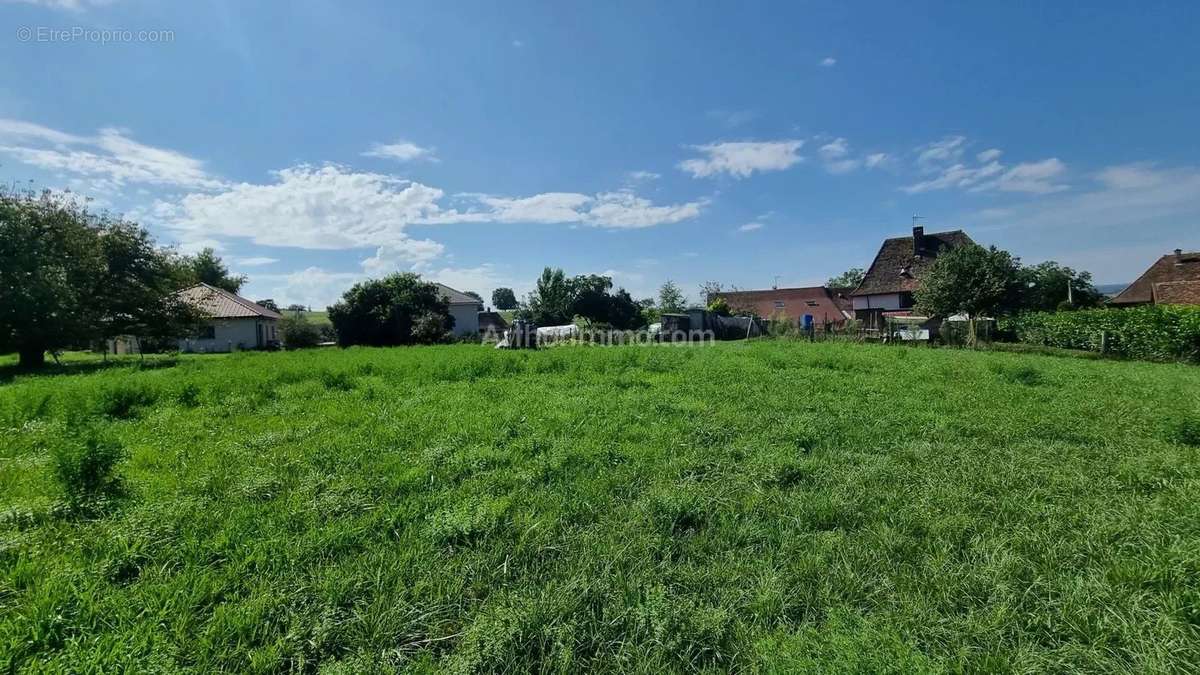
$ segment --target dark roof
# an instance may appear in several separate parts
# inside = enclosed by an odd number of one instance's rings
[[[439,283],[435,283],[442,295],[445,297],[449,304],[470,304],[483,305],[481,301],[475,298],[443,284]]]
[[[1200,305],[1200,281],[1174,281],[1154,283],[1154,303],[1159,304],[1171,304]]]
[[[178,292],[181,297],[199,308],[212,318],[245,318],[260,317],[278,320],[282,318],[280,314],[237,295],[205,283],[201,283]]]
[[[1110,300],[1111,304],[1119,305],[1134,304],[1142,304],[1155,302],[1155,285],[1163,283],[1193,281],[1200,281],[1200,252],[1180,252],[1163,256],[1135,281]]]
[[[832,290],[825,287],[799,287],[774,289],[718,292],[712,295],[724,299],[734,310],[743,309],[751,310],[759,316],[769,318],[778,313],[797,320],[805,314],[812,315],[815,321],[841,322],[848,318],[851,307],[847,297],[836,298]]]
[[[922,246],[921,255],[914,255],[913,236],[890,238],[885,240],[861,283],[850,295],[856,296],[916,291],[919,286],[920,277],[930,268],[938,255],[945,250],[974,243],[962,229],[939,233],[926,233],[921,236]]]

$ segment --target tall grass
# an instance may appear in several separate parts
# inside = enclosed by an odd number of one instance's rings
[[[1187,366],[862,345],[762,341],[701,347],[655,346],[504,352],[469,346],[338,350],[184,358],[162,368],[113,367],[86,374],[15,378],[0,393],[0,670],[322,671],[457,670],[542,671],[847,670],[1187,671],[1200,661],[1200,468],[1194,421],[1200,418],[1200,371]],[[80,518],[62,513],[61,449],[86,427],[120,450],[98,475],[122,478],[121,506]]]

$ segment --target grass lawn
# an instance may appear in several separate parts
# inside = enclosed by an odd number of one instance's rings
[[[702,347],[557,348],[528,354],[465,346],[240,354],[108,367],[81,374],[13,378],[0,388],[0,669],[355,673],[374,670],[637,671],[717,670],[968,671],[1187,671],[1200,661],[1200,367],[917,348],[763,341]],[[91,438],[123,445],[122,489],[91,509],[66,507],[55,467]]]

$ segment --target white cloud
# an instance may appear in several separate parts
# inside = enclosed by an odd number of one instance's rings
[[[837,59],[831,56],[823,58],[818,64],[823,67],[831,67],[837,64]]]
[[[689,147],[701,153],[706,157],[683,160],[676,166],[696,178],[708,177],[722,173],[726,173],[737,178],[745,178],[757,171],[762,172],[786,169],[803,160],[797,153],[805,142],[800,140],[783,140],[767,142],[721,142]]]
[[[877,168],[886,165],[890,160],[890,156],[886,153],[874,153],[866,156],[864,161],[866,168]]]
[[[17,120],[0,119],[0,151],[22,162],[48,171],[84,177],[92,181],[102,190],[109,191],[129,183],[171,186],[193,189],[215,189],[224,185],[223,181],[207,173],[201,161],[178,152],[142,144],[130,138],[127,131],[113,128],[102,129],[94,136],[80,136]]]
[[[661,178],[661,174],[654,172],[642,170],[627,172],[626,179],[630,182],[639,183],[653,181],[657,180]]]
[[[837,138],[832,141],[820,147],[818,153],[823,162],[825,169],[831,174],[843,174],[851,172],[859,168],[862,164],[861,160],[849,157],[850,151],[849,143],[843,138]]]
[[[823,159],[830,160],[834,160],[844,157],[849,154],[849,145],[845,138],[836,138],[836,139],[820,147],[818,152]]]
[[[1116,189],[1133,189],[1150,188],[1162,184],[1166,179],[1167,173],[1156,170],[1153,164],[1143,163],[1130,164],[1108,167],[1099,172],[1096,177],[1102,183],[1108,187]]]
[[[262,245],[287,246],[315,249],[340,249],[370,246],[423,246],[408,240],[404,226],[437,213],[442,190],[380,174],[354,172],[339,166],[312,167],[299,166],[275,172],[275,182],[266,184],[238,183],[216,194],[192,193],[177,200],[157,202],[149,215],[181,234],[200,234],[211,237],[242,237]]]
[[[993,191],[1045,194],[1067,190],[1069,186],[1057,181],[1066,171],[1066,165],[1056,157],[1008,166],[997,161],[1003,152],[995,148],[976,153],[977,164],[971,165],[962,160],[968,141],[962,136],[952,136],[917,148],[918,156],[916,162],[918,170],[934,176],[904,187],[902,191],[912,194],[955,188],[974,192]]]
[[[515,39],[511,41],[511,45],[515,48],[521,48],[523,47],[525,43],[521,40],[517,39]]]
[[[738,227],[737,231],[742,233],[756,231],[764,228],[764,224],[757,222],[749,222]]]
[[[405,162],[420,159],[425,159],[429,161],[438,161],[432,148],[422,147],[407,140],[399,140],[391,144],[375,143],[371,149],[362,153],[363,156],[376,158],[389,159]]]
[[[1015,166],[1005,172],[995,180],[977,186],[972,189],[978,191],[995,189],[1001,191],[1045,194],[1067,190],[1069,186],[1054,181],[1066,171],[1065,164],[1055,157],[1036,162],[1022,163]]]
[[[965,136],[949,136],[937,141],[916,148],[918,155],[917,164],[920,169],[927,172],[933,172],[943,165],[957,162],[963,153],[966,140]]]
[[[1001,150],[993,148],[981,152],[976,155],[976,159],[981,163],[987,163],[997,159],[1003,154]]]
[[[251,276],[244,292],[255,297],[272,297],[279,305],[301,304],[318,309],[323,309],[337,301],[352,285],[367,278],[360,272],[334,272],[316,266],[284,274],[259,274]]]
[[[269,265],[280,261],[276,258],[261,256],[253,256],[234,259],[232,264],[242,267],[253,267]]]

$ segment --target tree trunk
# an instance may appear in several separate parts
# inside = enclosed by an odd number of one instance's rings
[[[26,369],[33,369],[42,367],[45,363],[45,350],[40,347],[22,347],[19,351],[19,367]]]

